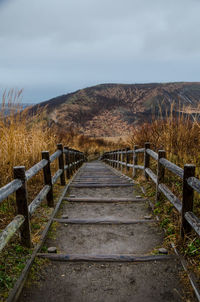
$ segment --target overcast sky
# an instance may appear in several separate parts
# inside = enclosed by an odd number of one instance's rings
[[[23,98],[24,102],[38,102],[85,87],[101,83],[134,83],[157,82],[186,81],[200,81],[200,0],[35,0],[31,1],[23,0],[0,0],[0,93],[6,88],[24,88]]]

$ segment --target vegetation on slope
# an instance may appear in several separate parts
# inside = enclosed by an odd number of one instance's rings
[[[129,135],[131,130],[136,126],[144,122],[152,122],[152,112],[155,112],[155,116],[159,115],[159,110],[160,106],[170,108],[171,104],[175,103],[174,113],[177,115],[184,106],[189,106],[196,110],[199,105],[200,93],[200,83],[167,83],[165,84],[153,83],[151,84],[104,84],[91,87],[76,91],[76,92],[57,97],[45,102],[39,104],[39,106],[46,109],[46,117],[50,125],[56,125],[68,129],[72,128],[85,135],[101,137],[110,136],[116,136]],[[32,109],[33,112],[38,109],[36,105]]]

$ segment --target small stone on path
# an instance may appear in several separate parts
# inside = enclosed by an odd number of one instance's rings
[[[152,215],[148,215],[143,217],[145,218],[143,219],[150,220],[152,217]]]
[[[159,248],[159,250],[158,250],[160,254],[168,254],[168,250],[164,248]]]
[[[49,247],[47,250],[48,253],[57,253],[57,248],[55,247]]]
[[[62,219],[68,219],[68,215],[62,215]]]
[[[137,195],[136,198],[142,198],[141,195]]]

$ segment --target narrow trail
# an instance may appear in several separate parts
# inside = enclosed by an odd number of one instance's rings
[[[64,198],[62,208],[55,219],[57,226],[55,237],[46,239],[46,247],[55,246],[58,250],[58,254],[40,254],[40,257],[51,258],[49,263],[41,268],[40,281],[30,286],[26,285],[18,301],[25,302],[55,301],[62,302],[126,302],[130,301],[139,302],[185,301],[179,274],[182,269],[178,259],[173,255],[156,255],[153,251],[162,246],[163,234],[156,221],[151,218],[151,211],[146,200],[140,197],[140,188],[126,177],[99,161],[83,164],[76,175],[67,194]]]

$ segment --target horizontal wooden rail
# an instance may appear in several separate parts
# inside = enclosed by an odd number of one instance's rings
[[[178,176],[183,179],[183,169],[178,166],[175,164],[171,162],[164,158],[161,158],[160,161],[161,164],[170,171]]]
[[[138,148],[140,149],[134,150],[134,153],[143,153],[145,149],[143,148]]]
[[[135,169],[144,170],[144,166],[138,165],[134,165],[134,167]]]
[[[62,154],[62,151],[60,150],[58,150],[50,156],[50,161],[51,163],[56,159]]]
[[[199,193],[200,193],[200,180],[195,177],[191,177],[187,179],[187,183],[188,183],[190,187]]]
[[[62,144],[57,144],[57,151],[50,156],[48,151],[42,151],[42,160],[26,171],[24,166],[14,167],[14,173],[15,179],[0,189],[0,202],[2,202],[12,194],[16,192],[17,213],[19,213],[0,234],[0,252],[5,247],[8,242],[16,232],[16,231],[20,229],[22,244],[28,247],[31,247],[31,239],[30,218],[42,201],[46,198],[48,206],[54,206],[53,195],[53,185],[58,181],[59,177],[61,185],[65,185],[65,169],[67,172],[67,178],[70,178],[72,175],[86,159],[83,153],[79,151],[65,147],[64,150]],[[28,200],[27,181],[36,175],[43,169],[44,179],[44,186],[31,203],[28,206]],[[51,177],[51,163],[57,159],[58,161],[59,169],[55,173],[53,177]],[[67,159],[67,165],[64,165],[64,154]],[[70,154],[73,156],[68,156]]]
[[[30,215],[32,215],[36,209],[46,197],[51,188],[50,187],[49,185],[45,185],[43,188],[31,203],[28,207]]]
[[[105,152],[100,158],[113,167],[121,170],[122,173],[125,168],[127,172],[131,167],[133,171],[133,177],[135,177],[137,169],[143,170],[144,175],[147,180],[150,179],[155,183],[156,187],[156,202],[160,199],[161,192],[173,205],[181,216],[181,235],[183,236],[191,231],[191,227],[200,237],[200,221],[198,217],[196,217],[192,211],[193,209],[193,199],[194,191],[200,193],[200,180],[195,177],[195,167],[192,165],[184,165],[184,169],[171,162],[165,158],[166,154],[164,150],[159,150],[158,153],[150,149],[150,142],[145,143],[145,148],[140,148],[136,145],[132,151],[127,148],[122,150],[117,150],[109,152]],[[182,179],[182,201],[164,184],[165,176],[165,172],[166,168],[168,170]],[[152,158],[157,161],[157,175],[151,170],[150,165],[150,159]],[[144,165],[138,165],[138,160],[137,153],[144,153]],[[130,154],[133,154],[132,159],[130,159]]]
[[[160,190],[171,203],[172,203],[179,213],[181,213],[182,207],[181,201],[177,198],[165,184],[159,184],[159,188]]]
[[[145,171],[148,175],[153,181],[156,185],[157,182],[157,177],[151,169],[147,168],[146,167]]]
[[[42,160],[38,163],[36,164],[28,170],[25,172],[26,178],[26,180],[28,180],[32,178],[34,176],[45,167],[48,163],[48,161],[44,159]]]
[[[16,179],[12,181],[4,186],[0,189],[0,202],[1,202],[7,198],[12,194],[18,190],[22,185],[22,181],[18,179]]]
[[[13,236],[16,232],[21,226],[25,220],[25,218],[21,215],[17,215],[7,226],[0,234],[0,253],[2,250]]]
[[[198,235],[199,237],[200,235],[200,219],[198,218],[197,217],[193,212],[186,212],[184,216],[185,216],[186,219],[190,225]]]
[[[59,169],[52,178],[52,184],[54,185],[57,181],[63,172],[63,170],[61,169]]]
[[[150,156],[156,160],[158,160],[158,154],[152,150],[151,149],[147,149],[146,151]]]

